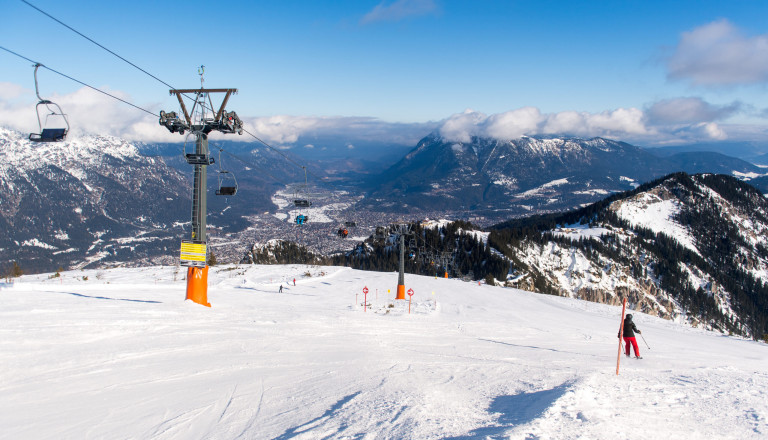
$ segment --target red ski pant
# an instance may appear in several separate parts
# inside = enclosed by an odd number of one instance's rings
[[[625,349],[625,353],[628,357],[630,354],[630,342],[633,348],[634,348],[635,356],[639,356],[639,351],[637,342],[635,337],[634,336],[632,337],[625,337],[623,338],[625,342],[626,346]]]

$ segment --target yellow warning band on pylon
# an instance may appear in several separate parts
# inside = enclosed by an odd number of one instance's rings
[[[200,262],[205,264],[207,257],[207,244],[204,242],[197,242],[183,241],[181,245],[180,254],[180,259],[182,263],[187,262]]]

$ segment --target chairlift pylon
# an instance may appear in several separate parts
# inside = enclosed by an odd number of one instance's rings
[[[36,112],[40,133],[30,133],[28,137],[30,141],[39,142],[56,142],[65,140],[70,128],[67,118],[58,104],[40,97],[37,76],[37,71],[42,64],[36,62],[34,73],[36,95],[39,101],[36,106]],[[62,118],[67,128],[47,128],[49,116],[57,116]],[[50,113],[46,115],[45,128],[40,116],[40,106],[43,104]]]

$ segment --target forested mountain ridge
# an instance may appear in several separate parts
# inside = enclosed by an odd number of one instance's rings
[[[489,242],[512,261],[517,272],[508,284],[531,290],[619,305],[622,297],[628,298],[630,308],[670,319],[686,321],[715,330],[759,338],[768,333],[768,203],[758,190],[730,176],[706,174],[692,175],[676,173],[578,210],[566,213],[516,220],[496,225],[489,236]]]

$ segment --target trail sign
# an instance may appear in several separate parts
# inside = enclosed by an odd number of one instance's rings
[[[365,286],[362,291],[363,291],[364,294],[367,294],[369,290],[368,290],[367,286]]]
[[[409,296],[413,296],[414,294],[414,293],[413,289],[408,289],[407,293]]]

